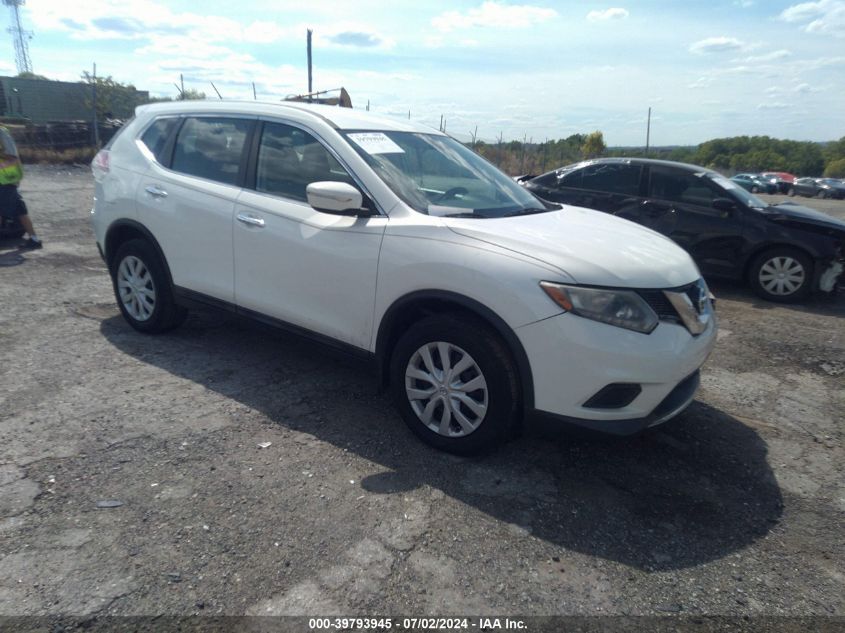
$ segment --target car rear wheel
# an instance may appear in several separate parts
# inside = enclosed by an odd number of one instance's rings
[[[136,330],[147,333],[159,333],[175,328],[183,322],[187,314],[186,310],[175,303],[171,286],[164,264],[153,247],[145,240],[137,239],[125,242],[118,249],[113,260],[112,273],[113,287],[119,308],[126,321]]]
[[[816,194],[817,197],[823,199],[827,198],[827,192],[824,190],[819,190]]]
[[[806,254],[796,249],[784,247],[769,250],[763,253],[756,258],[751,266],[749,280],[752,287],[759,295],[766,299],[779,302],[794,302],[803,299],[809,292],[812,281],[812,262]]]
[[[458,454],[475,454],[488,451],[504,441],[519,428],[519,393],[517,372],[509,350],[499,336],[484,323],[462,315],[446,314],[427,317],[414,324],[399,340],[392,355],[390,375],[392,392],[401,415],[408,426],[423,441],[436,448]]]
[[[794,187],[789,187],[786,193],[787,193],[788,196],[793,197],[795,196],[795,191]]]

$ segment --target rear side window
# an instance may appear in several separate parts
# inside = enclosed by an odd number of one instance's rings
[[[641,166],[637,165],[614,163],[598,163],[589,165],[581,170],[581,181],[579,187],[583,189],[634,196],[638,196],[641,171]]]
[[[155,160],[161,164],[167,164],[163,154],[170,136],[176,127],[179,119],[174,117],[156,119],[148,129],[144,133],[141,138],[142,143],[148,148],[155,158]]]
[[[311,135],[301,129],[284,124],[268,122],[264,124],[259,150],[256,172],[256,190],[297,200],[306,201],[306,188],[309,183],[320,181],[338,181],[354,185],[354,181],[329,151]]]
[[[236,185],[242,159],[245,142],[253,121],[222,117],[188,117],[185,121],[180,130],[176,141],[171,168],[182,173],[212,180],[225,184]]]

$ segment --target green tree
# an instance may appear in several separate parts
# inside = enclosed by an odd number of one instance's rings
[[[45,76],[33,73],[34,72],[22,72],[15,77],[25,79],[42,80],[49,81],[49,79]]]
[[[192,88],[188,88],[184,90],[181,96],[181,100],[203,100],[207,98],[205,93]]]
[[[594,158],[602,155],[606,150],[606,145],[601,131],[594,131],[587,136],[581,147],[581,152],[584,158]]]
[[[845,158],[841,158],[829,162],[824,171],[824,176],[834,178],[845,178]]]
[[[103,120],[107,118],[125,118],[131,116],[136,106],[143,103],[136,89],[132,84],[125,84],[115,81],[111,76],[94,78],[89,72],[83,70],[82,81],[92,86],[96,82],[96,110],[98,119]],[[93,108],[93,89],[91,94],[85,99],[86,108]]]

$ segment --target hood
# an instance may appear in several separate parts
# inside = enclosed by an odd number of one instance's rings
[[[769,216],[768,219],[777,222],[787,222],[791,224],[809,224],[845,232],[845,221],[838,219],[819,211],[800,205],[789,202],[786,202],[767,207],[764,212]]]
[[[662,235],[629,221],[598,211],[564,205],[561,210],[522,216],[491,219],[444,218],[445,224],[453,231],[463,236],[489,243],[541,261],[562,271],[578,284],[635,288],[671,288],[691,283],[701,276],[689,255],[672,241]]]

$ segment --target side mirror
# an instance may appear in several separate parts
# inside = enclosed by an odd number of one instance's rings
[[[716,209],[722,211],[726,213],[730,213],[736,209],[736,203],[728,198],[717,198],[712,201],[712,206]]]
[[[320,181],[307,184],[306,193],[308,204],[317,211],[341,215],[349,215],[354,216],[363,215],[367,216],[373,214],[368,209],[362,209],[363,199],[362,193],[358,189],[347,183],[332,181]]]

